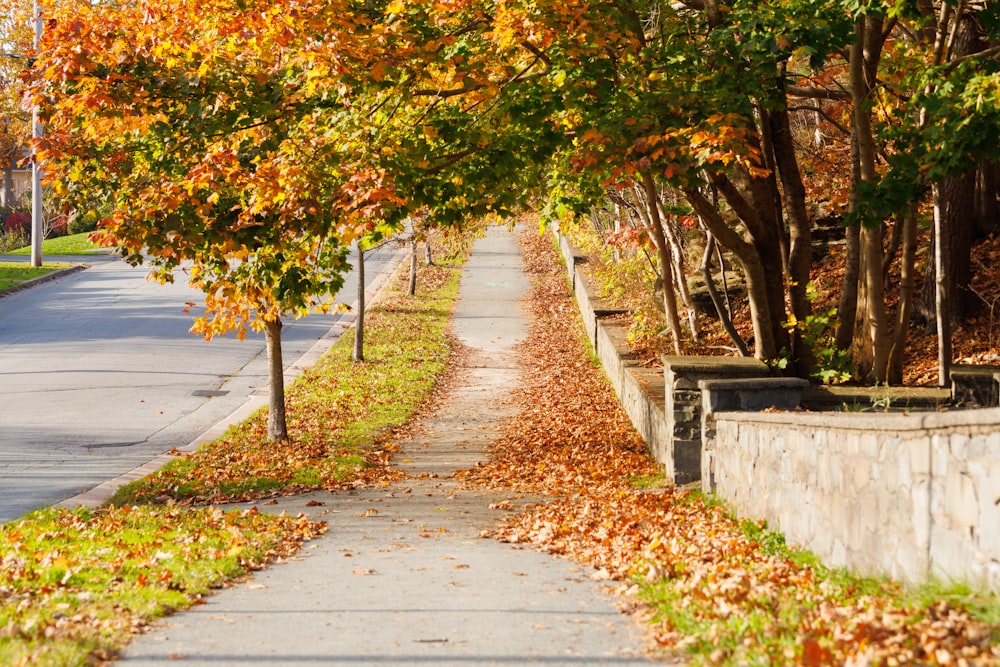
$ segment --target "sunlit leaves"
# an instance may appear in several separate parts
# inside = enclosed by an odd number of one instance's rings
[[[338,291],[346,246],[356,236],[369,234],[396,196],[362,146],[345,142],[336,108],[355,83],[347,74],[365,67],[366,18],[350,12],[345,4],[307,0],[285,3],[174,0],[168,3],[93,4],[55,3],[46,9],[48,24],[33,97],[46,111],[47,138],[39,145],[55,187],[80,212],[111,206],[101,223],[100,239],[134,261],[150,261],[157,276],[166,280],[185,261],[199,270],[195,284],[206,291],[208,312],[195,329],[209,337],[235,328],[238,333],[284,314],[299,315],[322,304],[322,296]]]

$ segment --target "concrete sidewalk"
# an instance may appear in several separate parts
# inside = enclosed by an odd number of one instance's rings
[[[396,460],[408,478],[388,489],[312,494],[286,499],[261,510],[305,514],[329,522],[330,532],[307,545],[297,559],[264,570],[247,583],[212,596],[205,604],[164,620],[155,631],[135,639],[120,662],[131,665],[540,665],[646,665],[640,628],[620,613],[586,568],[525,548],[482,537],[508,511],[515,511],[532,499],[459,490],[451,475],[480,461],[501,420],[513,411],[505,400],[519,378],[512,347],[526,335],[527,323],[519,305],[528,287],[513,233],[493,227],[477,244],[463,274],[453,330],[470,351],[455,385],[438,414],[426,420],[424,433],[404,445]]]

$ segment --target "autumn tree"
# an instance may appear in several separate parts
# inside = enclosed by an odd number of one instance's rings
[[[242,337],[249,328],[265,331],[270,371],[269,438],[287,439],[281,348],[282,318],[324,308],[341,285],[348,244],[384,224],[383,205],[395,201],[382,172],[367,159],[366,147],[341,132],[337,122],[351,104],[352,73],[369,66],[364,41],[366,19],[355,14],[348,3],[304,0],[280,4],[235,0],[173,0],[120,4],[57,4],[46,9],[47,26],[33,87],[34,98],[46,111],[47,134],[40,147],[56,186],[69,202],[89,211],[95,201],[107,202],[113,212],[102,219],[98,238],[135,264],[148,263],[155,278],[170,282],[180,272],[205,293],[206,310],[192,328],[209,338],[232,330]]]
[[[950,360],[950,332],[959,315],[940,313],[956,302],[959,314],[968,304],[969,256],[974,225],[973,202],[980,200],[980,211],[996,204],[996,197],[976,196],[989,181],[977,177],[995,158],[996,114],[989,97],[979,95],[981,83],[995,77],[996,61],[987,46],[998,22],[984,3],[918,3],[886,2],[868,4],[852,13],[857,36],[849,56],[849,88],[853,105],[850,121],[855,180],[849,221],[860,234],[859,253],[849,253],[843,295],[859,297],[842,302],[841,319],[853,321],[852,351],[858,378],[871,382],[902,382],[905,349],[913,312],[919,309],[934,316],[934,295],[941,286],[939,316],[946,324],[940,328],[942,383],[947,383],[944,367]],[[934,211],[936,221],[921,305],[915,297],[918,220],[922,206]],[[894,313],[888,313],[886,302],[887,279],[897,281],[900,296]],[[897,252],[900,260],[898,278],[889,273]],[[970,105],[969,87],[977,91]],[[950,252],[937,253],[942,245]]]
[[[625,7],[601,3],[540,3],[528,8],[511,6],[505,23],[517,26],[552,63],[548,82],[561,98],[561,110],[553,120],[570,137],[557,177],[556,193],[585,205],[606,188],[639,183],[645,198],[665,286],[671,284],[668,235],[662,233],[664,208],[659,193],[664,185],[681,192],[718,241],[734,253],[744,272],[753,318],[755,355],[772,360],[784,352],[794,358],[800,372],[808,373],[810,354],[796,327],[786,324],[807,318],[810,309],[805,294],[810,264],[809,216],[789,120],[789,68],[805,66],[848,43],[850,26],[833,2],[732,3],[728,4],[644,2]],[[675,336],[679,336],[679,318],[665,289],[666,308]]]
[[[0,208],[10,208],[15,206],[13,173],[31,136],[30,113],[24,108],[23,89],[21,74],[27,65],[26,49],[30,44],[26,28],[28,21],[25,3],[16,3],[0,19]]]

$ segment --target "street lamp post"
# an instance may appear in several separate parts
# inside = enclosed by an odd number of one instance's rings
[[[31,260],[31,266],[39,268],[42,264],[43,214],[42,179],[42,170],[40,162],[36,155],[32,161],[32,201]],[[38,0],[33,0],[34,32],[34,51],[38,51],[42,30],[42,20],[38,5]],[[37,140],[42,136],[38,105],[34,104],[32,110],[32,137]]]

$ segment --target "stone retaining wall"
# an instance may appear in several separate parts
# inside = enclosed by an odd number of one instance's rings
[[[668,426],[664,411],[664,387],[662,371],[658,368],[646,368],[638,364],[629,351],[626,339],[628,326],[613,319],[614,315],[626,312],[611,307],[596,295],[579,266],[584,258],[563,236],[559,236],[560,249],[567,266],[568,276],[583,319],[588,338],[603,366],[612,387],[633,424],[648,446],[651,454],[657,462],[663,465],[667,478],[679,484],[697,480],[700,468],[698,463],[685,462],[682,457],[676,458],[667,436]]]
[[[919,582],[931,575],[970,582],[1000,591],[1000,409],[917,414],[791,413],[716,413],[715,418],[716,439],[712,448],[712,491],[731,505],[741,515],[767,519],[772,528],[782,531],[790,543],[809,549],[830,565],[845,566],[862,573],[885,574],[904,581]]]
[[[582,256],[562,237],[558,238],[569,276],[591,342],[623,406],[669,479],[679,484],[701,479],[703,488],[728,502],[742,516],[766,519],[773,528],[784,533],[789,543],[810,549],[826,563],[866,573],[885,574],[906,581],[924,581],[929,575],[966,580],[1000,591],[1000,408],[948,412],[874,413],[731,412],[718,391],[745,390],[747,380],[719,383],[722,379],[764,377],[767,367],[753,359],[665,357],[663,369],[641,367],[627,350],[626,324],[608,316],[616,312],[593,293],[579,265]],[[925,392],[919,407],[937,406],[945,399],[936,392]],[[834,392],[822,400],[831,404],[865,404]],[[909,405],[912,397],[897,397],[894,403]],[[747,401],[737,396],[742,410]]]

